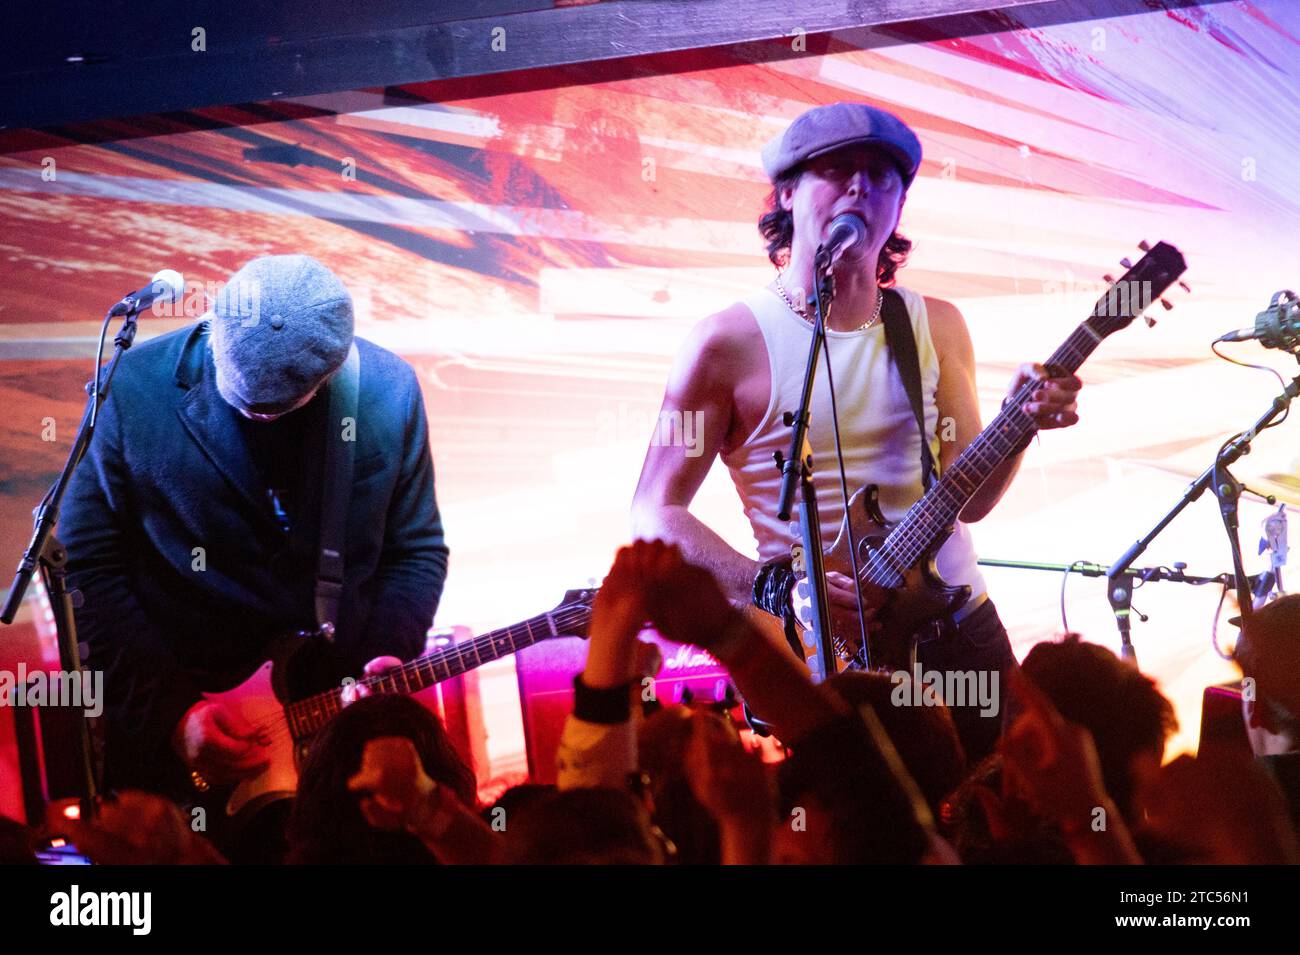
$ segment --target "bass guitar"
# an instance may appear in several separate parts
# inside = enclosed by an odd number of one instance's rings
[[[838,668],[911,669],[919,636],[937,621],[958,611],[970,596],[970,587],[948,585],[935,568],[935,555],[952,532],[959,513],[987,478],[1037,429],[1032,417],[1023,409],[1036,387],[1029,383],[1022,388],[895,525],[888,522],[880,511],[876,485],[865,486],[852,495],[836,540],[825,553],[824,568],[854,578],[850,538],[857,544],[857,577],[865,606],[875,610],[863,650],[858,613],[831,608],[830,621]],[[1104,339],[1127,326],[1178,280],[1187,267],[1179,250],[1162,241],[1154,246],[1139,245],[1147,253],[1107,290],[1084,319],[1045,364],[1054,375],[1075,373]],[[806,600],[807,580],[801,580],[796,588],[797,619],[805,660],[817,652],[811,636],[811,608]],[[796,574],[802,563],[796,554]]]

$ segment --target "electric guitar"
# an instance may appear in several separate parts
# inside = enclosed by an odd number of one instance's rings
[[[880,510],[876,485],[865,486],[852,496],[835,542],[825,552],[824,567],[853,579],[849,530],[857,547],[858,580],[865,606],[877,611],[867,631],[864,655],[858,614],[831,608],[829,616],[838,668],[911,669],[919,636],[937,621],[959,610],[970,597],[970,587],[948,585],[935,568],[935,555],[953,531],[958,514],[992,472],[1010,457],[1023,440],[1037,429],[1031,416],[1022,409],[1036,387],[1026,384],[895,525],[887,522]],[[1045,364],[1054,375],[1074,373],[1103,340],[1136,319],[1182,275],[1187,265],[1177,248],[1162,242],[1151,248],[1144,242],[1139,246],[1147,253],[1118,280],[1111,283],[1092,311]],[[816,652],[806,578],[796,586],[796,610],[805,660]],[[802,562],[796,553],[795,570],[799,574]]]
[[[293,655],[303,648],[305,640],[296,634],[273,642],[270,657],[239,685],[221,692],[203,692],[204,699],[237,715],[267,740],[268,767],[231,787],[213,788],[196,780],[195,784],[203,795],[200,804],[221,803],[234,831],[243,827],[241,823],[275,800],[293,796],[297,787],[299,766],[313,737],[345,706],[339,687],[287,702],[284,677]],[[516,624],[426,654],[397,667],[355,681],[370,694],[413,694],[546,639],[567,636],[586,637],[596,589],[570,590],[555,609]]]

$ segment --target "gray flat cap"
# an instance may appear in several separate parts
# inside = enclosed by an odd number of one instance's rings
[[[282,413],[293,407],[343,364],[353,340],[354,320],[352,299],[342,282],[326,266],[306,255],[280,255],[255,258],[233,275],[217,297],[208,316],[218,390],[227,403],[240,410],[266,414]]]
[[[848,145],[861,144],[874,145],[891,158],[898,167],[905,187],[910,187],[921,164],[922,152],[920,141],[909,126],[892,113],[861,103],[836,103],[810,109],[795,119],[783,134],[767,144],[762,151],[763,167],[772,181],[808,160]]]

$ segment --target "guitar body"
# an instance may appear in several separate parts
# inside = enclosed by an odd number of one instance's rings
[[[303,697],[290,694],[289,686],[316,682],[315,670],[299,664],[309,664],[324,637],[301,631],[272,641],[267,659],[238,684],[228,689],[202,692],[203,699],[255,728],[269,762],[264,769],[232,786],[201,785],[198,792],[188,791],[189,801],[215,816],[208,834],[220,847],[238,841],[263,811],[296,795],[300,768],[312,740],[345,705],[340,685]],[[596,589],[570,590],[557,608],[517,624],[424,654],[397,667],[355,680],[357,696],[372,694],[411,695],[543,640],[563,636],[585,637]]]
[[[235,828],[240,828],[240,821],[255,814],[274,801],[293,797],[297,787],[299,762],[305,745],[292,735],[283,702],[287,697],[283,675],[291,657],[302,644],[301,638],[290,637],[273,647],[272,657],[257,667],[245,681],[227,691],[202,693],[203,698],[258,729],[267,744],[264,750],[269,759],[267,767],[256,775],[245,779],[229,789],[224,805],[225,815],[233,820]]]
[[[939,620],[956,611],[970,598],[970,587],[948,585],[937,573],[934,557],[952,531],[948,530],[936,537],[916,564],[902,572],[899,586],[887,588],[865,580],[861,586],[864,608],[876,611],[870,621],[867,634],[869,667],[878,670],[910,670],[915,661],[916,645],[921,635]],[[850,526],[858,548],[858,571],[870,565],[873,554],[879,551],[893,527],[880,512],[876,485],[868,485],[852,495],[847,513],[833,544],[824,553],[824,568],[854,579],[850,547]],[[861,644],[861,630],[856,612],[831,607],[830,620],[840,670],[850,665]],[[811,606],[806,617],[801,603],[800,625],[805,657],[816,650],[811,645]]]

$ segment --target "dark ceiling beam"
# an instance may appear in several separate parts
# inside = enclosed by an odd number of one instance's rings
[[[191,51],[191,27],[208,21],[198,14],[150,18],[157,26],[143,33],[141,24],[106,24],[97,50],[94,17],[128,15],[133,7],[86,7],[78,30],[41,34],[41,43],[24,57],[21,24],[10,23],[10,49],[0,81],[0,128],[40,127],[317,94],[475,76],[773,39],[802,31],[809,36],[850,28],[875,27],[968,14],[1055,5],[1050,0],[817,0],[797,7],[788,0],[621,0],[537,9],[537,3],[501,0],[477,3],[473,18],[464,16],[467,4],[387,4],[382,14],[363,26],[354,13],[341,30],[329,14],[330,0],[284,2],[276,23],[264,24],[251,15],[229,16],[207,31],[205,52]],[[414,11],[421,11],[428,22],[411,24]],[[433,22],[450,12],[461,18]],[[286,13],[300,13],[286,27]],[[85,62],[66,62],[74,56],[87,57]]]

